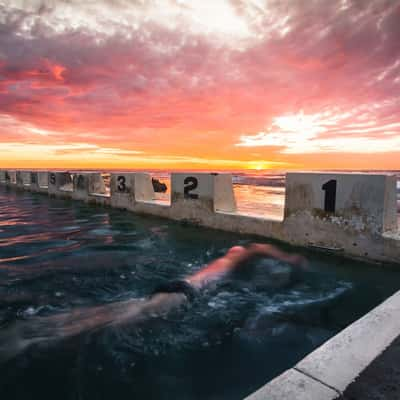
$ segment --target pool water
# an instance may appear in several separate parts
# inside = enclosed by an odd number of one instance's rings
[[[0,188],[0,394],[7,399],[241,399],[295,363],[315,348],[388,297],[400,287],[399,274],[395,269],[381,268],[319,254],[302,252],[309,260],[309,270],[300,273],[297,280],[290,282],[286,279],[291,269],[283,263],[272,260],[261,263],[247,274],[226,278],[217,285],[204,291],[191,303],[165,317],[155,317],[144,323],[111,326],[96,330],[87,329],[87,321],[92,318],[116,318],[133,300],[147,297],[158,284],[189,275],[224,253],[233,245],[250,243],[256,238],[189,226],[166,220],[65,200],[50,199],[45,196]],[[56,322],[64,315],[76,316],[80,334],[64,340],[53,340],[57,334],[68,330],[69,326]],[[26,337],[48,337],[38,345],[24,346]]]

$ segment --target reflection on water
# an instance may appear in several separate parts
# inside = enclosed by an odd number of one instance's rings
[[[288,286],[286,276],[291,272],[287,265],[272,260],[258,265],[247,273],[225,279],[215,288],[204,291],[193,303],[166,316],[153,316],[147,321],[134,321],[135,307],[161,283],[186,276],[227,251],[231,246],[250,242],[250,237],[186,226],[160,219],[136,216],[131,213],[0,188],[0,391],[5,399],[112,399],[240,399],[292,365],[307,353],[398,289],[397,271],[379,269],[347,261],[309,254],[310,270],[299,275],[295,283]],[[271,196],[279,196],[279,186]],[[263,187],[259,193],[260,199],[264,197]]]
[[[234,191],[237,203],[237,212],[243,214],[265,218],[283,220],[285,191],[284,187],[256,186],[248,185],[234,185]]]

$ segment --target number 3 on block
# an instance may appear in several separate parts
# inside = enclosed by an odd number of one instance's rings
[[[127,191],[126,190],[126,180],[125,176],[118,176],[117,180],[118,182],[118,186],[117,184],[118,191],[123,192]]]

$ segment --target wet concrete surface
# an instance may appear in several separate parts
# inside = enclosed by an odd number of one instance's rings
[[[400,335],[385,351],[366,368],[363,372],[346,390],[343,396],[339,397],[338,400],[400,400]]]

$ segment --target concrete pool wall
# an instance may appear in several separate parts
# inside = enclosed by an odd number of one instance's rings
[[[57,197],[84,201],[90,203],[125,209],[136,213],[152,215],[233,232],[258,235],[275,239],[295,245],[309,247],[374,262],[400,263],[400,236],[397,223],[396,188],[396,177],[382,174],[322,173],[287,173],[284,216],[281,220],[244,215],[237,212],[231,174],[205,173],[172,173],[171,178],[171,204],[156,201],[150,174],[144,173],[110,173],[110,188],[108,192],[101,173],[95,172],[25,171],[1,170],[0,183],[11,187],[45,193]]]

